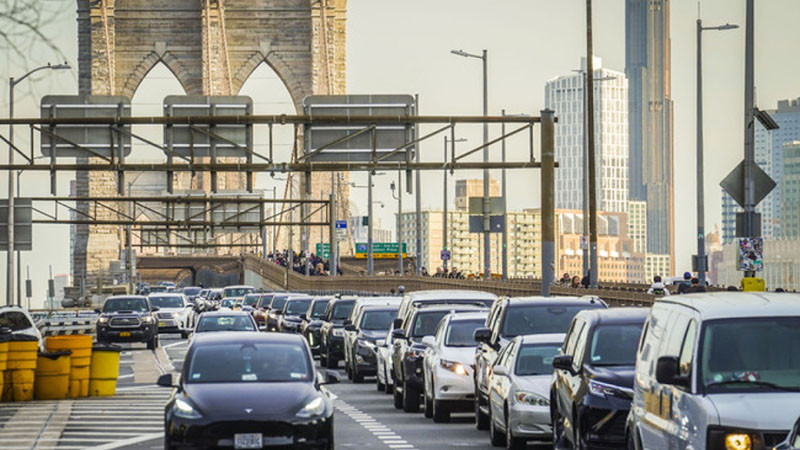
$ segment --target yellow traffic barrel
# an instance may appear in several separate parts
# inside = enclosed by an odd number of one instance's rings
[[[10,332],[8,333],[0,333],[0,397],[2,397],[4,382],[4,373],[6,369],[7,363],[8,350],[10,337]]]
[[[37,363],[37,355],[39,347],[39,343],[38,338],[29,335],[19,334],[12,334],[10,340],[8,348],[6,368],[4,375],[5,383],[2,397],[4,401],[26,401],[33,399],[34,387],[34,374]]]
[[[119,372],[119,366],[121,347],[112,345],[95,345],[92,350],[90,375],[89,386],[89,395],[102,397],[105,396],[113,396],[115,393],[117,380]]]
[[[71,369],[71,351],[67,350],[57,351],[59,352],[38,353],[37,366],[35,371],[34,390],[34,398],[37,400],[59,400],[67,398],[69,387],[69,380]]]
[[[88,396],[89,386],[89,376],[91,360],[92,346],[92,335],[69,335],[67,336],[53,336],[46,339],[46,347],[49,352],[64,350],[70,350],[72,353],[70,360],[71,367],[69,381],[68,398],[84,397]]]

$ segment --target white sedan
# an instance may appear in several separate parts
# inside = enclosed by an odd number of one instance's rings
[[[468,412],[474,410],[474,395],[475,391],[473,374],[477,344],[474,338],[475,330],[484,326],[489,312],[462,312],[449,314],[442,319],[434,336],[425,336],[422,341],[427,347],[424,359],[424,378],[425,416],[431,418],[438,423],[449,421],[451,412]]]

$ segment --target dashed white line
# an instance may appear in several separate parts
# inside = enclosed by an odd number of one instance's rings
[[[400,436],[394,432],[388,427],[382,424],[368,414],[365,413],[341,400],[336,400],[334,403],[335,408],[345,414],[362,427],[369,431],[385,445],[392,449],[398,449],[415,450],[413,445],[410,444]]]

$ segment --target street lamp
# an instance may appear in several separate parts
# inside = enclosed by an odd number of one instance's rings
[[[389,184],[391,189],[393,198],[398,201],[398,208],[396,224],[396,239],[398,246],[398,266],[400,275],[404,275],[404,265],[402,247],[401,231],[402,203],[402,171],[398,169],[398,177],[397,186],[393,181]],[[397,189],[397,196],[394,195],[395,189]]]
[[[7,304],[12,306],[14,295],[14,284],[13,280],[14,272],[14,198],[15,174],[13,170],[8,170],[8,219],[7,219],[8,231],[7,270]],[[54,65],[49,63],[46,65],[38,67],[28,72],[16,80],[13,76],[9,80],[9,119],[13,119],[14,115],[14,87],[33,74],[39,71],[48,69],[53,70],[64,70],[72,68],[66,63]],[[9,124],[9,165],[13,165],[14,161],[14,130],[13,125]],[[18,286],[17,304],[21,307],[21,286]],[[17,274],[18,284],[21,276]],[[19,251],[16,256],[19,257]]]
[[[448,207],[447,184],[447,171],[446,167],[443,171],[444,181],[443,186],[443,250],[448,251]],[[457,138],[459,139],[444,137],[444,162],[447,163],[447,157],[448,141],[451,145],[453,150],[452,154],[455,154],[455,143],[466,142],[467,138]],[[448,260],[443,258],[442,262],[444,271],[446,271],[448,267]]]
[[[723,25],[711,27],[703,27],[702,20],[697,18],[697,78],[696,99],[697,104],[696,151],[696,155],[697,161],[696,166],[697,214],[697,246],[696,267],[698,280],[701,286],[705,286],[707,266],[706,268],[706,261],[704,235],[704,200],[703,159],[703,116],[702,93],[702,31],[721,31],[737,29],[738,25],[727,23]]]
[[[484,264],[484,275],[487,280],[491,275],[490,262],[490,210],[489,169],[483,169],[483,218],[484,252],[483,256]],[[472,54],[461,50],[451,50],[452,54],[463,57],[481,59],[483,64],[483,116],[488,116],[488,57],[487,50],[484,49],[481,55]],[[483,160],[485,164],[489,161],[488,144],[488,124],[484,122],[483,127]]]

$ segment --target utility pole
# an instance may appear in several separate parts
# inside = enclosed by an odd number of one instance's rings
[[[399,269],[399,273],[401,276],[404,275],[404,261],[402,247],[401,228],[402,206],[402,178],[403,172],[400,170],[398,170],[398,182],[397,186],[398,198],[398,205],[397,222],[396,226],[397,230],[397,241],[399,246],[398,259]]]
[[[745,236],[749,238],[758,237],[755,221],[756,216],[755,209],[756,204],[754,175],[752,170],[755,165],[754,144],[755,116],[754,89],[754,0],[746,0],[746,21],[745,84],[744,109],[745,107],[744,124],[745,135],[744,144],[744,185],[745,203],[744,207],[745,227]],[[755,271],[745,271],[745,277],[755,277]]]
[[[591,257],[590,268],[590,279],[591,287],[596,288],[598,283],[598,274],[597,209],[596,176],[594,131],[594,101],[593,82],[594,75],[592,41],[592,0],[586,0],[587,62],[586,88],[587,118],[586,122],[587,142],[588,170],[589,196],[589,213],[590,253]]]
[[[447,185],[447,168],[445,167],[443,171],[443,250],[448,251],[448,232],[447,228],[448,224],[448,208]],[[447,164],[448,137],[444,135],[444,157],[443,161]],[[442,263],[443,271],[446,272],[448,268],[448,260],[443,258]],[[455,146],[455,142],[452,140],[451,145]],[[452,127],[450,131],[454,131]]]
[[[416,273],[421,275],[422,263],[422,236],[421,189],[421,172],[418,168],[416,171],[416,223]],[[415,114],[419,115],[419,95],[415,93],[415,107],[414,105]],[[420,156],[419,143],[415,148],[415,159],[418,164],[420,161]],[[412,140],[416,140],[417,136],[415,125],[412,130]]]
[[[483,174],[483,215],[484,237],[484,279],[491,279],[491,272],[490,261],[491,256],[490,209],[490,191],[489,187],[490,177],[489,169],[484,169]],[[483,76],[483,115],[485,118],[488,114],[488,55],[487,50],[482,50]],[[483,122],[483,159],[484,163],[489,163],[488,136],[488,123]]]
[[[503,213],[504,221],[502,233],[502,280],[506,281],[508,278],[508,260],[507,247],[508,241],[507,228],[508,224],[507,213],[507,206],[506,175],[506,170],[502,168],[501,175],[501,195],[503,203]],[[502,162],[505,163],[506,159],[506,139],[502,139],[501,154]],[[504,121],[501,125],[501,135],[505,137],[506,129],[506,125]],[[507,115],[504,108],[501,113],[503,116]]]
[[[554,279],[555,234],[554,205],[554,174],[555,170],[554,151],[554,127],[555,119],[553,110],[543,110],[541,114],[541,208],[542,234],[542,295],[546,297],[550,296],[550,289]]]
[[[371,169],[368,173],[368,225],[367,247],[368,245],[367,274],[370,276],[374,275],[373,246],[373,180],[372,182],[373,173]]]

